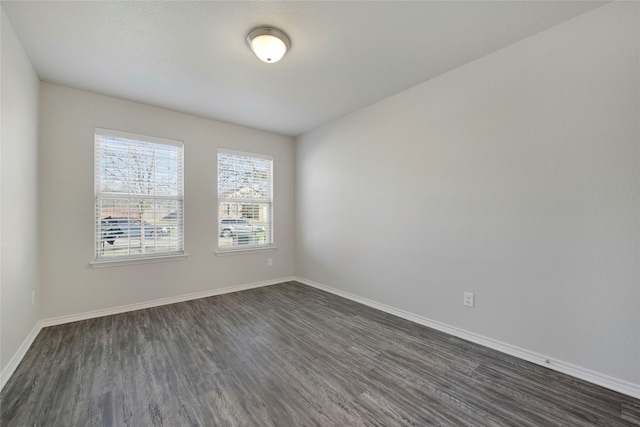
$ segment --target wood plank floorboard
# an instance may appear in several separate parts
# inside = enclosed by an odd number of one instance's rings
[[[640,426],[640,401],[336,296],[295,282],[287,283],[51,327],[42,330],[0,395],[0,425],[7,426],[461,426]]]

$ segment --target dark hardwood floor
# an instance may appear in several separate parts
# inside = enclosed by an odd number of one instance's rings
[[[7,426],[396,426],[598,426],[640,425],[640,401],[407,321],[295,282],[288,283],[52,327],[43,329],[0,395],[0,425]]]

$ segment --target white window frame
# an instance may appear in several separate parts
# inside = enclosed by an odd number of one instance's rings
[[[217,195],[216,250],[215,254],[219,256],[232,255],[251,252],[270,251],[277,249],[275,244],[274,221],[274,183],[273,179],[274,161],[272,156],[250,152],[241,151],[219,147],[217,152],[216,163],[216,176],[218,193]],[[230,197],[221,195],[220,176],[220,154],[225,154],[242,157],[264,160],[269,162],[269,193],[263,197],[254,197],[250,198],[238,197]],[[241,245],[237,244],[229,246],[220,246],[221,240],[220,225],[222,218],[223,203],[238,204],[263,204],[267,206],[266,208],[268,217],[265,233],[266,243]]]
[[[90,264],[95,268],[154,262],[174,261],[186,259],[187,255],[184,249],[184,145],[182,141],[173,140],[101,128],[95,128],[94,137],[94,259]],[[102,214],[101,207],[105,199],[112,199],[147,200],[153,202],[171,201],[177,205],[176,216],[176,229],[171,231],[175,236],[174,241],[170,246],[175,246],[174,250],[135,254],[117,255],[106,256],[101,246],[106,244],[102,235]],[[102,150],[102,137],[123,139],[129,141],[178,147],[178,153],[176,161],[177,187],[175,194],[137,194],[132,192],[114,191],[107,191],[102,188],[101,162]],[[153,180],[157,179],[157,170],[153,170]]]

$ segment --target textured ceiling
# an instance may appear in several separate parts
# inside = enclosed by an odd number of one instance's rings
[[[2,1],[2,5],[40,78],[47,81],[201,116],[294,136],[427,80],[599,6],[602,2],[580,1],[446,2],[394,1],[346,2],[303,1],[293,2],[190,1],[152,2],[122,1],[71,2]],[[259,61],[245,44],[246,33],[257,25],[274,25],[288,33],[292,41],[292,49],[278,64],[265,64]]]

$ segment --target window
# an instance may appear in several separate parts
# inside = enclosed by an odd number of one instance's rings
[[[183,146],[181,142],[97,128],[95,134],[95,256],[96,262],[159,257],[184,254],[183,243]]]
[[[218,250],[224,251],[273,247],[273,200],[272,173],[273,161],[271,157],[256,154],[246,153],[224,149],[219,149],[218,154],[218,217],[219,221],[218,238]]]

